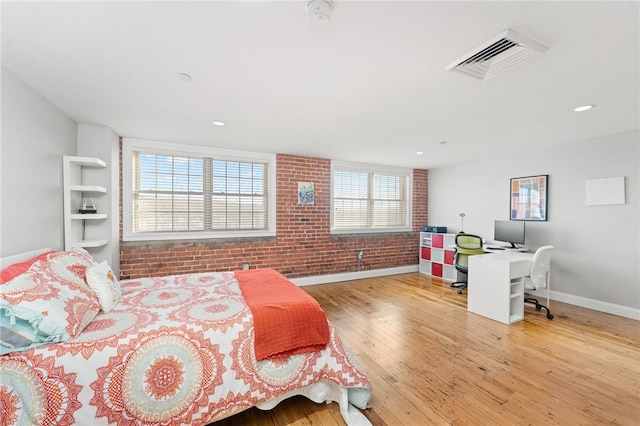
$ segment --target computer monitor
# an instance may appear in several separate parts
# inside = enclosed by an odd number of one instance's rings
[[[496,220],[494,226],[494,240],[510,243],[512,248],[517,248],[517,244],[523,245],[525,242],[525,222],[523,221]]]

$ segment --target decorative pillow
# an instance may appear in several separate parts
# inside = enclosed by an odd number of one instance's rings
[[[93,292],[88,285],[86,279],[86,273],[87,269],[95,264],[95,262],[91,255],[85,250],[81,248],[75,248],[70,250],[59,252],[55,252],[48,255],[47,258],[50,268],[60,282],[64,284],[71,285],[75,284],[83,288],[92,293]]]
[[[27,271],[32,264],[39,260],[46,259],[47,256],[52,253],[55,253],[55,251],[50,251],[39,255],[29,260],[11,265],[6,268],[0,272],[0,285],[10,281],[14,278],[23,273]]]
[[[120,284],[116,278],[112,270],[106,260],[89,268],[86,273],[87,283],[97,296],[103,312],[109,312],[112,308],[118,304],[122,296]]]
[[[27,271],[2,286],[0,294],[0,354],[28,349],[45,343],[65,341],[77,336],[93,320],[100,310],[100,305],[94,292],[74,282],[66,282],[59,280],[57,273],[53,270],[49,261],[38,260]]]

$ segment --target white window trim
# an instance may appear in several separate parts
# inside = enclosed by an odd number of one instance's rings
[[[270,154],[222,149],[199,146],[127,138],[123,138],[122,159],[123,188],[122,213],[123,230],[122,241],[143,241],[213,239],[272,237],[276,235],[276,154]],[[198,154],[211,155],[218,159],[233,161],[255,161],[268,163],[268,230],[226,231],[157,232],[139,233],[133,233],[133,172],[132,168],[133,152],[138,150],[149,151],[160,154],[175,155],[189,155]]]
[[[330,223],[330,234],[340,235],[341,234],[370,234],[393,233],[404,233],[413,231],[412,218],[413,220],[413,169],[379,165],[339,161],[331,161],[331,167],[330,174],[331,178],[330,185],[331,190]],[[388,173],[405,176],[407,177],[407,201],[406,220],[407,226],[397,227],[399,226],[389,227],[367,228],[359,227],[334,229],[334,197],[333,193],[334,185],[334,170],[337,169],[347,169],[369,173],[372,172]]]

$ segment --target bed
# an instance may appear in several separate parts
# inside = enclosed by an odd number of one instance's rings
[[[296,315],[307,315],[308,309],[291,309],[284,301],[284,293],[299,295],[303,291],[273,270],[254,270],[247,276],[240,271],[192,274],[118,281],[104,262],[98,263],[84,250],[54,252],[44,249],[1,260],[2,272],[15,268],[0,284],[0,311],[3,353],[0,357],[0,412],[3,416],[2,424],[33,425],[101,424],[126,425],[205,425],[230,416],[254,406],[267,411],[293,395],[303,395],[316,402],[337,402],[346,425],[371,425],[360,409],[368,408],[372,386],[357,361],[327,320],[310,331],[312,323]],[[287,335],[301,332],[308,341],[289,340],[290,347],[275,348],[273,341],[287,341]],[[272,311],[267,317],[256,308],[256,300]],[[287,325],[272,323],[273,319],[295,318]],[[65,316],[67,322],[61,325],[54,322],[57,316]],[[277,295],[268,289],[279,287],[284,292]],[[273,335],[264,337],[269,328]]]

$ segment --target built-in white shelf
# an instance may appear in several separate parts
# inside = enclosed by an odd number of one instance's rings
[[[77,185],[71,185],[69,188],[70,191],[83,192],[103,193],[107,193],[107,188],[99,186]]]
[[[102,239],[100,240],[88,240],[78,241],[71,244],[71,247],[92,248],[102,247],[103,246],[107,244],[108,240],[106,239]]]
[[[100,197],[108,192],[106,187],[88,184],[82,180],[86,177],[83,172],[83,168],[106,168],[106,162],[98,158],[71,156],[63,156],[64,229],[65,243],[65,249],[70,249],[74,247],[95,248],[104,246],[108,243],[108,239],[102,239],[103,234],[100,227],[100,223],[96,223],[96,221],[108,219],[108,215],[104,213],[77,213],[83,199],[89,196]],[[95,172],[87,173],[87,176],[94,176]],[[86,239],[85,232],[91,237]],[[98,236],[98,239],[90,238]]]
[[[98,158],[89,157],[65,156],[67,158],[73,163],[83,167],[102,167],[102,168],[106,167],[106,162]]]
[[[91,214],[81,214],[77,213],[79,214],[72,214],[70,215],[70,219],[75,220],[98,220],[105,219],[107,218],[107,214],[95,214],[89,213]]]

